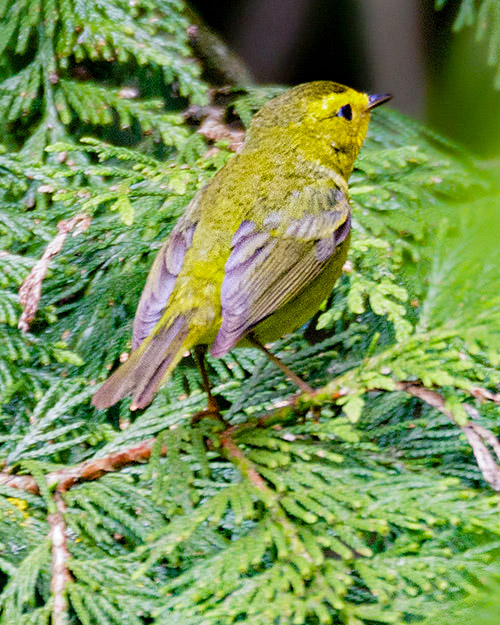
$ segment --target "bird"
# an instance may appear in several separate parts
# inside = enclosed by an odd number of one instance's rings
[[[205,363],[206,352],[219,358],[235,347],[258,347],[304,391],[312,390],[267,348],[266,344],[300,328],[312,317],[329,294],[342,271],[350,242],[351,220],[348,180],[366,134],[371,110],[392,98],[390,94],[369,95],[332,81],[316,81],[295,86],[267,102],[254,116],[248,128],[243,146],[192,199],[155,258],[139,302],[133,326],[132,352],[129,357],[94,394],[92,404],[99,409],[109,407],[127,395],[132,395],[131,410],[146,408],[187,351],[194,353],[209,400],[209,410],[218,411],[217,403],[211,394]]]

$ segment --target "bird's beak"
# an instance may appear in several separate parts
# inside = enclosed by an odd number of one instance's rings
[[[375,95],[369,95],[368,100],[368,104],[365,110],[370,110],[381,105],[382,104],[388,101],[392,98],[392,94],[377,94]]]

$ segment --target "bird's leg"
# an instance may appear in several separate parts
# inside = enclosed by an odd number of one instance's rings
[[[208,374],[206,369],[205,358],[208,347],[207,345],[198,345],[194,347],[194,355],[196,363],[201,375],[203,388],[207,395],[208,402],[207,409],[201,411],[197,413],[192,417],[191,422],[193,424],[198,422],[202,419],[207,417],[216,419],[224,423],[226,423],[220,413],[220,410],[217,401],[211,391],[211,385]]]
[[[267,357],[270,361],[281,369],[287,377],[291,379],[296,386],[303,392],[309,395],[314,395],[315,391],[310,385],[297,375],[275,355],[271,352],[250,332],[246,337],[248,341],[261,350]],[[321,415],[321,406],[312,406],[311,409],[313,420],[318,421]]]
[[[269,351],[251,332],[246,337],[248,341],[254,345],[262,351],[272,363],[279,367],[288,378],[292,380],[295,385],[303,392],[307,394],[314,394],[314,389],[301,378],[297,375],[276,356]]]
[[[205,363],[205,358],[208,345],[197,345],[194,349],[194,354],[197,366],[200,372],[202,380],[202,385],[204,390],[207,394],[208,400],[208,409],[214,412],[219,412],[219,408],[216,400],[213,396],[211,390],[211,385]]]

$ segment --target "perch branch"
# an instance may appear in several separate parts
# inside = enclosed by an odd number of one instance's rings
[[[235,442],[234,438],[237,433],[246,429],[258,427],[270,427],[274,423],[279,424],[286,420],[297,409],[302,411],[328,401],[333,401],[349,392],[346,387],[332,393],[332,382],[323,388],[317,390],[312,394],[299,394],[275,404],[275,409],[256,420],[251,420],[228,428],[220,434],[220,442],[225,454],[265,497],[272,493],[265,481]],[[88,460],[75,466],[48,473],[46,477],[48,486],[55,487],[58,492],[65,492],[77,483],[94,480],[109,472],[115,472],[128,465],[148,461],[156,439],[152,438],[144,441],[132,447],[114,452],[102,458]],[[487,446],[488,443],[500,461],[500,443],[492,432],[472,421],[466,425],[459,426],[471,446],[478,465],[485,479],[495,491],[500,491],[500,470]],[[456,424],[453,414],[446,406],[445,399],[437,392],[419,385],[415,382],[396,382],[396,388],[421,400],[444,414]],[[0,484],[35,494],[39,494],[39,487],[31,475],[13,475],[5,470],[0,472]],[[463,406],[472,418],[476,417],[477,412],[473,406],[466,404]],[[162,454],[166,454],[166,448],[162,447]]]

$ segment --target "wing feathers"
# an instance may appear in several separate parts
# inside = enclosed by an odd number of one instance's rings
[[[186,252],[190,246],[197,223],[188,224],[180,221],[158,253],[151,269],[136,312],[134,322],[132,347],[135,351],[151,332],[156,324],[161,318],[174,288],[176,279],[181,270]]]
[[[222,324],[210,351],[213,356],[220,356],[230,349],[249,331],[263,320],[288,302],[321,272],[339,244],[346,238],[350,230],[350,209],[346,198],[339,189],[328,189],[322,193],[315,189],[307,189],[303,192],[312,196],[308,199],[322,208],[320,212],[306,212],[299,218],[285,220],[287,215],[278,212],[268,215],[260,229],[255,221],[245,220],[232,238],[232,249],[225,266],[225,275],[221,290]]]
[[[135,382],[133,392],[133,403],[131,408],[143,408],[149,404],[158,390],[165,376],[173,369],[184,354],[184,343],[189,333],[189,325],[183,315],[175,318],[172,324],[166,329],[162,329],[153,335],[141,357],[140,364],[136,369]]]

